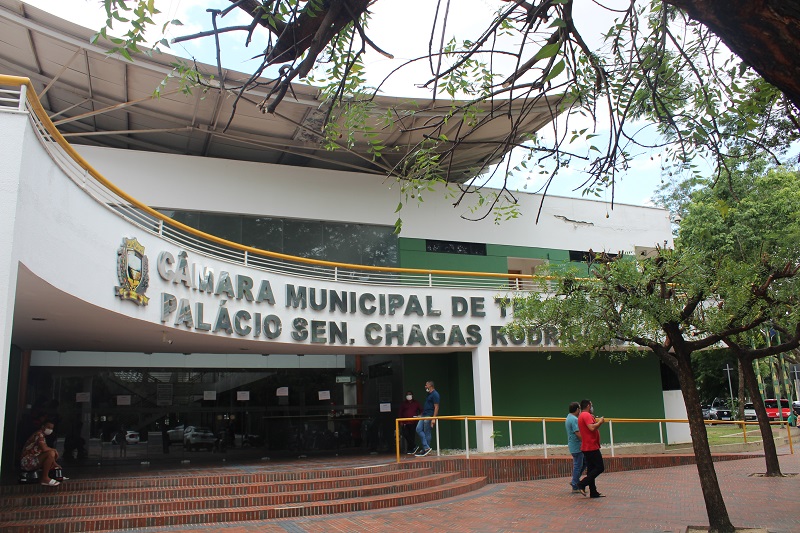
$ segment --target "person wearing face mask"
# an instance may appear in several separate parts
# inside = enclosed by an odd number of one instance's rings
[[[35,471],[41,468],[42,474],[41,485],[50,486],[59,486],[60,482],[48,476],[52,469],[58,469],[62,468],[57,464],[58,453],[55,449],[48,446],[46,440],[47,436],[52,435],[54,426],[52,422],[45,421],[42,425],[26,442],[22,450],[21,465],[22,469],[26,471]]]
[[[415,454],[419,448],[415,445],[416,435],[416,427],[417,423],[412,421],[406,421],[401,423],[400,429],[402,436],[406,442],[406,452],[409,456]],[[422,410],[421,405],[414,399],[411,391],[408,391],[404,400],[401,404],[399,409],[398,418],[409,418],[418,416]]]
[[[431,429],[435,426],[436,420],[432,419],[430,420],[421,420],[417,423],[416,431],[420,438],[421,442],[421,449],[416,452],[415,456],[420,457],[428,455],[431,451],[430,445],[431,435]],[[427,381],[425,385],[425,389],[428,394],[421,415],[423,417],[434,417],[438,416],[440,399],[440,395],[435,389],[433,381]]]

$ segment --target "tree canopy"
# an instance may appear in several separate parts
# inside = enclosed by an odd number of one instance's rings
[[[658,249],[650,257],[626,258],[594,262],[588,277],[575,271],[556,273],[557,285],[550,293],[534,293],[513,299],[514,321],[510,327],[519,337],[531,328],[554,326],[559,330],[559,342],[568,353],[598,355],[613,350],[622,351],[622,359],[642,353],[642,347],[652,352],[678,376],[688,415],[711,527],[726,531],[730,526],[710,459],[691,356],[709,348],[730,347],[743,364],[743,371],[752,395],[758,394],[752,367],[753,360],[800,347],[800,177],[797,172],[774,170],[760,176],[743,174],[731,180],[732,187],[701,188],[693,193],[680,227],[675,249]],[[768,474],[780,475],[773,443],[771,449],[774,462],[768,462]],[[767,331],[778,331],[781,335],[780,343],[765,343]],[[761,430],[770,432],[762,404],[756,406],[766,426]]]
[[[408,82],[430,89],[434,99],[453,100],[451,112],[437,119],[441,125],[453,119],[471,123],[462,134],[450,138],[436,133],[436,123],[425,140],[407,149],[402,163],[384,169],[410,189],[444,181],[461,196],[479,191],[488,181],[502,190],[480,200],[485,216],[497,208],[506,216],[515,216],[515,192],[507,189],[508,177],[515,172],[544,178],[543,193],[564,168],[583,172],[583,193],[596,194],[609,189],[612,199],[619,176],[629,171],[632,159],[641,154],[661,155],[664,175],[697,171],[699,158],[707,158],[720,173],[755,153],[765,154],[777,163],[798,132],[800,0],[731,0],[723,3],[694,0],[611,0],[581,4],[570,0],[495,0],[496,14],[472,34],[448,25],[459,6],[447,0],[437,0],[434,20],[417,20],[413,11],[397,25],[398,29],[428,27],[428,53],[399,65],[390,76],[404,77],[410,64],[428,63],[429,75]],[[266,89],[267,97],[254,104],[271,113],[290,95],[292,81],[321,82],[327,96],[326,119],[320,133],[330,140],[344,138],[340,150],[366,144],[379,164],[384,147],[374,143],[370,134],[377,127],[370,103],[386,81],[369,78],[364,58],[373,53],[391,57],[392,50],[382,50],[369,29],[369,18],[385,4],[377,0],[209,0],[207,29],[175,40],[215,39],[220,73],[222,69],[219,35],[233,33],[249,44],[255,31],[267,34],[268,48],[253,53],[258,58],[249,78],[234,86],[221,88],[211,82],[215,72],[199,72],[187,65],[177,68],[184,80],[210,89],[231,91],[238,99],[254,88]],[[145,32],[157,10],[158,0],[104,0],[110,28],[129,27],[123,38],[113,40],[113,51],[128,57],[141,50]],[[471,181],[457,184],[447,169],[455,149],[480,137],[481,128],[493,114],[509,116],[508,132],[497,142],[495,155],[473,169]],[[560,114],[565,118],[552,122],[551,131],[533,134],[520,128],[528,114],[541,102],[550,102],[553,117]],[[616,18],[601,33],[581,18],[589,8],[608,11]],[[233,10],[246,15],[248,24],[227,23]],[[522,151],[521,161],[504,155],[512,148]],[[112,31],[103,27],[97,38],[108,38]]]

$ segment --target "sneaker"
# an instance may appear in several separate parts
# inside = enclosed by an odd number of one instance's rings
[[[407,455],[415,455],[419,450],[420,448],[421,447],[417,446],[412,450],[407,452]]]
[[[422,457],[426,456],[430,453],[432,449],[430,447],[426,449],[419,452],[414,455],[418,457]]]

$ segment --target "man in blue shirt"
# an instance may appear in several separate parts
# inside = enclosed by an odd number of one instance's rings
[[[420,420],[417,425],[416,432],[420,436],[421,444],[421,448],[415,456],[420,457],[428,455],[431,451],[430,444],[431,434],[431,430],[435,425],[436,419],[430,420]],[[425,417],[438,416],[440,398],[439,393],[435,390],[433,381],[427,381],[425,385],[425,389],[428,394],[422,412],[420,416]]]
[[[568,448],[573,458],[573,472],[570,484],[572,488],[572,494],[580,492],[578,485],[581,473],[584,467],[583,454],[581,450],[581,439],[578,424],[578,414],[580,411],[580,404],[576,402],[569,403],[569,413],[567,416],[565,425],[568,438]]]

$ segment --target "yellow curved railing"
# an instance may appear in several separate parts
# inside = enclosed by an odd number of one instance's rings
[[[26,88],[20,92],[20,100],[24,99],[52,140],[84,171],[103,187],[138,210],[159,221],[203,241],[215,244],[221,247],[242,253],[246,263],[247,254],[288,262],[348,271],[371,272],[404,275],[427,276],[430,281],[433,276],[479,278],[501,280],[505,282],[504,287],[496,284],[491,289],[504,288],[514,290],[537,283],[541,284],[555,279],[554,277],[504,273],[458,271],[374,266],[343,263],[299,257],[261,249],[236,243],[201,231],[179,222],[140,202],[116,186],[97,171],[81,156],[61,134],[48,116],[37,95],[29,78],[9,75],[0,75],[0,86],[5,86]],[[469,285],[460,285],[467,289]],[[431,281],[428,286],[435,286]]]
[[[543,447],[543,457],[548,458],[547,428],[545,423],[560,423],[558,432],[564,432],[565,417],[525,417],[458,415],[450,415],[448,416],[401,418],[395,419],[395,432],[396,460],[398,464],[401,460],[400,435],[400,425],[404,422],[417,422],[421,420],[436,420],[435,428],[436,438],[436,455],[440,456],[439,437],[439,421],[463,421],[465,433],[465,454],[468,460],[470,456],[469,429],[468,425],[470,421],[508,422],[510,449],[514,447],[513,443],[512,422],[537,423],[542,423]],[[689,419],[665,419],[605,418],[610,436],[610,456],[615,457],[615,446],[613,424],[641,423],[657,423],[659,427],[660,444],[664,444],[663,423],[674,423],[687,424]],[[748,443],[746,426],[760,424],[756,421],[751,422],[743,421],[726,421],[704,420],[705,425],[733,425],[742,428],[743,443]],[[786,424],[788,442],[791,454],[794,454],[791,427]],[[783,426],[784,422],[776,421],[769,424]]]

